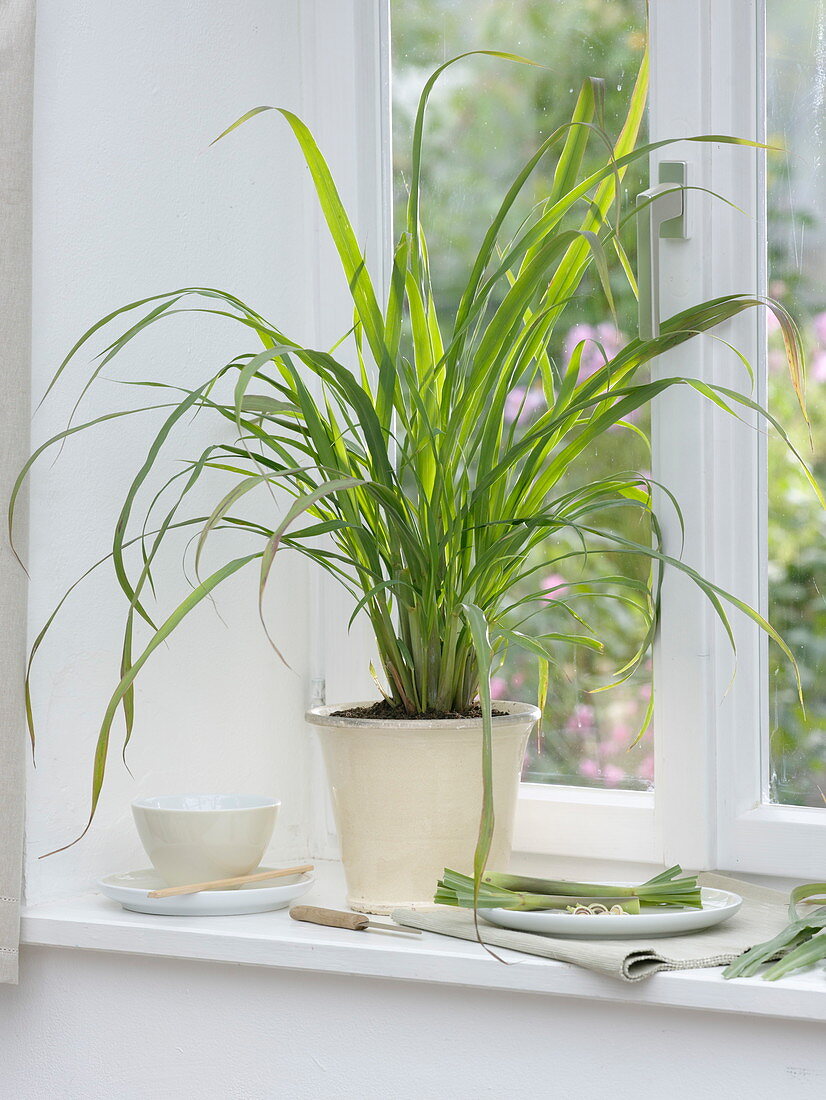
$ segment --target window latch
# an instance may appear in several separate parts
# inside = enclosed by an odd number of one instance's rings
[[[659,163],[659,183],[636,196],[637,215],[639,335],[641,339],[652,339],[659,335],[660,313],[660,239],[687,239],[685,207],[686,161],[664,161]]]

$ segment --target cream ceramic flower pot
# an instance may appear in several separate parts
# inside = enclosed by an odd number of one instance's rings
[[[482,719],[382,721],[332,717],[332,712],[365,704],[313,707],[306,719],[319,732],[329,781],[351,908],[361,912],[387,914],[395,908],[432,906],[438,880],[445,866],[471,874],[482,805]],[[496,709],[508,712],[493,719],[494,796],[496,827],[488,866],[498,870],[506,869],[512,843],[513,823],[520,771],[529,733],[539,717],[539,709],[526,703],[495,701]]]

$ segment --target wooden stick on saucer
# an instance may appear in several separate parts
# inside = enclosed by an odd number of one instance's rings
[[[310,872],[314,869],[313,865],[306,864],[298,866],[276,870],[267,871],[206,882],[165,888],[149,892],[147,896],[151,898],[163,898],[190,894],[207,890],[212,890],[242,885],[246,883],[264,881],[280,877]]]

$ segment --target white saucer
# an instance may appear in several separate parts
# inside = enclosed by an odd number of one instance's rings
[[[662,937],[699,931],[726,921],[738,911],[742,903],[741,896],[727,891],[703,887],[701,893],[703,909],[657,909],[644,911],[638,914],[609,915],[578,915],[556,910],[525,912],[502,909],[479,909],[479,916],[492,924],[506,928],[555,936],[604,939],[625,938]]]
[[[314,874],[306,873],[266,881],[250,883],[228,890],[208,890],[193,894],[159,898],[148,898],[149,891],[162,889],[167,885],[152,868],[110,875],[100,880],[97,885],[105,896],[119,903],[127,910],[154,915],[217,916],[257,913],[284,908],[307,892],[314,882]],[[265,865],[256,871],[273,870]]]

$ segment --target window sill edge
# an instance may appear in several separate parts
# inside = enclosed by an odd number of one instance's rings
[[[240,917],[157,917],[128,912],[98,894],[52,901],[23,910],[20,942],[27,946],[55,947],[267,967],[538,994],[591,998],[602,1001],[713,1011],[756,1014],[793,1019],[826,1021],[826,989],[821,972],[804,974],[771,985],[756,979],[723,982],[719,968],[660,973],[640,982],[626,983],[563,963],[503,951],[510,965],[504,965],[487,955],[478,945],[425,933],[419,938],[335,930],[291,921],[286,910]],[[340,873],[333,864],[319,867],[318,895],[312,898],[313,903],[341,906]]]

